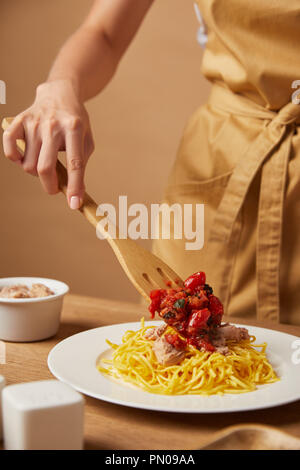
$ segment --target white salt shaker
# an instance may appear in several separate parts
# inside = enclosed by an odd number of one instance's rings
[[[2,394],[3,416],[3,425],[4,445],[6,450],[81,450],[83,446],[84,400],[82,396],[68,385],[55,380],[46,380],[12,385],[5,387]]]
[[[4,377],[0,375],[0,441],[1,441],[3,436],[2,425],[2,390],[4,389],[5,385],[5,379]]]

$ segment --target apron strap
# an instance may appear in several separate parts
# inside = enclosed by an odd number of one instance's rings
[[[280,290],[279,277],[281,251],[283,210],[288,164],[291,147],[292,134],[290,131],[287,137],[283,140],[280,150],[274,153],[271,158],[264,163],[262,170],[259,205],[256,259],[257,287],[257,318],[262,320],[265,319],[278,323],[280,320],[280,299],[279,294]]]
[[[214,88],[211,101],[214,106],[226,112],[263,119],[262,124],[265,124],[257,138],[251,143],[239,160],[231,176],[220,204],[211,230],[208,245],[209,252],[217,259],[218,277],[221,281],[220,288],[218,293],[226,309],[229,302],[230,287],[242,228],[241,211],[249,189],[256,175],[262,170],[258,216],[257,249],[256,258],[257,280],[257,318],[280,322],[279,279],[279,275],[282,229],[282,216],[287,174],[287,168],[290,155],[291,144],[296,122],[300,115],[300,107],[294,103],[289,103],[277,113],[265,109],[244,97],[237,95],[222,87]]]

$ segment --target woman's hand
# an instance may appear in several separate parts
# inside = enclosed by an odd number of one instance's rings
[[[22,166],[25,172],[38,176],[46,192],[50,194],[55,194],[59,191],[56,170],[58,151],[66,150],[68,178],[67,198],[71,209],[78,209],[81,205],[84,193],[84,174],[87,161],[94,149],[93,139],[87,112],[76,91],[75,87],[70,80],[54,80],[38,86],[34,103],[26,110],[17,116],[3,135],[3,142],[4,152],[7,158]],[[16,139],[24,139],[26,143],[26,148],[24,157],[17,151]]]

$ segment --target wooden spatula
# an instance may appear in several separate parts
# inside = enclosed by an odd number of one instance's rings
[[[149,299],[150,290],[158,288],[166,288],[166,282],[171,281],[173,286],[176,284],[181,285],[182,281],[178,275],[164,262],[129,238],[125,239],[112,238],[98,223],[103,217],[96,215],[97,205],[89,195],[85,193],[82,206],[79,210],[94,227],[102,231],[129,279],[144,298]],[[57,171],[60,189],[66,196],[67,184],[67,170],[59,160],[57,163]],[[17,147],[21,154],[24,154],[26,143],[22,140],[17,140]],[[14,118],[5,118],[2,122],[2,128],[6,130]],[[115,232],[118,233],[117,227]]]

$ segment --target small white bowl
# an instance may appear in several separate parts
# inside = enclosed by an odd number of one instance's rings
[[[30,287],[35,283],[39,283],[43,284],[52,290],[55,294],[46,297],[26,298],[0,298],[0,339],[3,340],[17,342],[26,342],[37,341],[45,339],[55,335],[59,328],[62,305],[64,295],[69,291],[69,286],[60,281],[45,278],[31,277],[12,277],[8,278],[0,278],[0,290],[5,286],[11,286],[21,284]]]

